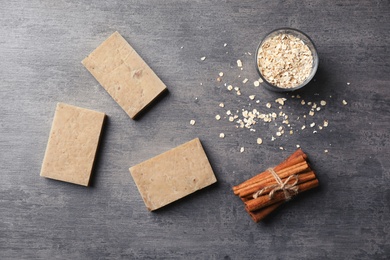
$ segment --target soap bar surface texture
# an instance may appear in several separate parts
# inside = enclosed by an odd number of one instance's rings
[[[72,183],[85,186],[88,186],[95,157],[100,137],[102,127],[104,120],[105,114],[103,113],[70,105],[63,103],[58,103],[56,109],[40,174],[43,177]]]
[[[137,53],[119,33],[115,32],[99,46],[87,57],[81,62],[103,87],[131,118],[133,119],[146,107],[166,89],[165,85],[160,79]]]
[[[148,210],[153,211],[214,183],[217,181],[210,164],[201,144],[200,140],[197,138],[157,156],[130,168],[131,174],[134,180]]]

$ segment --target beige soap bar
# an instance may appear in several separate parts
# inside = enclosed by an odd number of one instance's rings
[[[195,139],[157,156],[130,168],[131,174],[134,180],[148,210],[153,211],[214,183],[217,181],[206,155],[198,138]]]
[[[137,53],[119,33],[115,32],[105,41],[99,46],[87,57],[81,62],[130,117],[134,119],[136,115],[166,89],[166,86]]]
[[[56,109],[47,146],[42,166],[40,176],[81,185],[88,186],[95,156],[105,115],[104,113],[94,111],[62,103],[58,103]]]

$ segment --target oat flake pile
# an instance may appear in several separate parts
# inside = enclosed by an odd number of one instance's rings
[[[309,47],[300,39],[292,35],[284,34],[280,34],[266,39],[259,49],[258,54],[258,65],[261,73],[268,82],[280,88],[293,88],[298,86],[304,82],[308,77],[312,69],[313,57]]]

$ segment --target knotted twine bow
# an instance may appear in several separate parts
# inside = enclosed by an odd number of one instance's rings
[[[274,170],[273,168],[268,168],[267,171],[268,171],[272,174],[275,179],[277,183],[277,184],[270,185],[263,188],[253,194],[253,198],[255,199],[260,196],[262,195],[265,190],[272,189],[269,193],[269,198],[272,199],[276,191],[282,190],[284,193],[286,201],[290,200],[291,196],[290,192],[294,193],[295,196],[298,192],[298,186],[296,186],[299,180],[297,174],[291,175],[283,182]],[[295,178],[295,182],[291,183],[293,184],[288,184],[289,181],[294,178]]]

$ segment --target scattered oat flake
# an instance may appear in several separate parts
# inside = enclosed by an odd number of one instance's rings
[[[219,77],[216,79],[219,83],[221,80],[221,78]]]
[[[239,96],[241,95],[241,92],[239,90],[235,93]]]
[[[321,100],[320,103],[321,106],[324,106],[328,103],[324,100]]]
[[[219,76],[221,77],[225,74],[223,72],[219,72]]]
[[[227,88],[230,92],[233,88],[233,86],[232,85],[228,85]]]
[[[326,153],[328,153],[328,150],[326,149],[323,151]]]
[[[284,101],[286,101],[286,98],[279,98],[274,101],[277,103],[278,103],[283,106],[284,105]]]
[[[304,125],[300,128],[303,130],[307,127]]]
[[[224,108],[222,107],[224,107],[224,103],[220,103],[219,106],[220,107]]]
[[[196,121],[194,120],[190,120],[190,124],[193,125],[195,125]]]
[[[255,87],[257,87],[261,84],[260,83],[259,81],[254,81],[254,83],[253,83]]]
[[[320,111],[321,109],[321,107],[318,107],[317,106],[316,111]]]
[[[310,124],[310,127],[314,127],[315,125],[314,121],[313,123]]]
[[[255,95],[251,95],[250,94],[249,99],[254,100],[255,99]]]
[[[200,58],[202,59],[201,60],[203,61],[207,58],[205,56]]]
[[[310,112],[309,110],[309,115],[312,116],[314,116],[314,111],[312,109]]]
[[[245,150],[245,148],[243,147],[240,148],[240,153],[243,153]]]
[[[348,104],[346,100],[343,100],[342,103],[343,105],[347,105]]]
[[[226,113],[227,115],[231,115],[231,113],[232,115],[231,110],[227,110]]]
[[[224,138],[225,136],[225,134],[224,133],[220,133],[219,136],[220,138]]]
[[[246,77],[242,82],[243,84],[244,82],[244,84],[248,82],[248,79]]]
[[[300,148],[300,145],[298,144],[295,146],[298,148]]]
[[[305,105],[305,101],[303,100],[301,100],[301,105]]]
[[[237,65],[238,67],[242,67],[242,61],[241,60],[237,60]]]
[[[280,150],[284,150],[284,148],[283,147],[279,147]]]
[[[220,115],[216,115],[215,118],[216,120],[220,120],[221,119]]]
[[[223,43],[225,44],[222,46],[226,47],[227,45],[227,43]]]
[[[324,120],[323,126],[326,127],[328,126],[328,120]]]
[[[271,108],[272,104],[271,106],[271,103],[267,103],[266,106],[267,108]]]
[[[347,82],[347,85],[350,85],[350,82]]]
[[[257,144],[262,144],[263,140],[261,138],[257,138]]]

